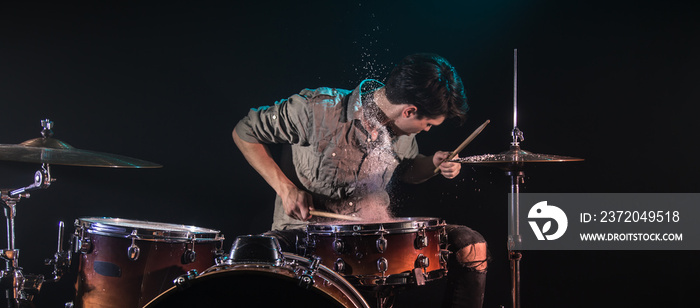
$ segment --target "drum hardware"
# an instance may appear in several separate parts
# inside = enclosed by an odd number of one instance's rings
[[[334,271],[338,272],[339,273],[344,274],[346,273],[347,265],[343,259],[341,258],[339,258],[334,262],[333,267]]]
[[[196,277],[196,274],[214,265],[219,255],[224,238],[219,231],[191,226],[103,217],[87,217],[76,219],[74,237],[74,251],[80,251],[80,247],[89,247],[78,255],[79,267],[75,303],[75,307],[141,307],[177,282],[182,275]],[[188,263],[184,262],[188,251],[196,252],[195,262]],[[185,286],[185,281],[180,281],[181,286]]]
[[[278,241],[276,238],[268,236],[254,235],[247,235],[243,236],[238,236],[232,246],[227,263],[228,264],[233,264],[253,262],[260,263],[267,263],[278,266],[284,263],[284,257]]]
[[[520,142],[524,141],[524,134],[517,126],[517,49],[514,49],[514,56],[513,129],[511,133],[512,139],[509,150],[498,154],[490,154],[473,156],[455,159],[450,161],[468,164],[496,166],[505,171],[506,175],[510,177],[510,190],[509,213],[513,218],[509,223],[509,233],[507,242],[511,281],[511,308],[520,308],[521,283],[520,278],[520,262],[522,258],[521,248],[522,240],[520,233],[519,212],[519,200],[520,186],[524,181],[524,174],[522,170],[525,163],[560,162],[568,162],[583,161],[583,159],[575,157],[532,153],[521,149]]]
[[[226,261],[229,257],[229,255],[228,254],[224,252],[223,248],[224,244],[224,237],[222,236],[219,241],[219,243],[214,249],[214,254],[215,264],[220,264],[226,262]]]
[[[379,271],[380,275],[379,277],[376,277],[376,281],[378,285],[382,285],[386,283],[386,279],[387,279],[386,273],[389,267],[388,261],[385,257],[380,257],[377,261],[377,270]]]
[[[196,278],[199,274],[197,270],[193,269],[188,271],[184,274],[179,276],[174,280],[173,279],[173,283],[178,290],[183,290],[187,288],[191,285],[190,282],[191,281]]]
[[[70,267],[72,259],[72,255],[71,250],[63,250],[64,232],[64,222],[59,220],[58,236],[57,247],[57,251],[51,259],[45,259],[45,265],[50,265],[54,268],[52,272],[54,282],[58,282],[61,278],[66,270],[68,270]]]
[[[186,264],[192,263],[196,261],[196,252],[194,251],[194,247],[195,243],[193,238],[190,243],[191,247],[186,247],[186,249],[182,256],[182,261],[185,265]]]
[[[446,272],[446,263],[442,246],[446,237],[445,222],[432,218],[406,218],[388,222],[376,222],[364,223],[350,222],[328,223],[314,223],[307,226],[307,242],[316,243],[310,253],[321,257],[324,264],[342,275],[355,285],[363,287],[384,287],[406,285],[421,285],[428,281],[443,277]],[[339,251],[337,243],[342,243],[344,249]]]
[[[299,277],[299,286],[305,289],[311,288],[315,283],[314,277],[320,266],[321,258],[316,256],[312,256],[311,261],[307,269],[304,269]]]
[[[90,238],[86,234],[87,229],[81,228],[76,228],[72,237],[71,242],[73,246],[71,250],[75,253],[80,253],[84,254],[91,253],[93,248],[92,242]],[[74,226],[80,225],[80,220],[76,219],[74,222]]]
[[[297,253],[304,256],[308,255],[308,253],[314,250],[316,245],[316,242],[312,239],[307,234],[302,237],[296,236],[295,246],[296,248]]]
[[[430,265],[429,258],[422,254],[419,254],[417,258],[416,259],[416,267],[419,268],[423,269],[425,271],[429,266]]]
[[[412,272],[415,279],[415,285],[420,286],[424,285],[428,277],[427,269],[430,265],[429,258],[428,258],[422,254],[418,254],[420,255],[416,258],[415,267]],[[447,263],[441,263],[444,267]]]
[[[427,247],[428,247],[428,239],[425,234],[425,229],[426,228],[422,227],[418,230],[416,238],[414,242],[416,249],[421,249]]]
[[[77,149],[64,142],[52,138],[54,123],[48,119],[41,120],[41,133],[42,137],[29,140],[16,145],[6,144],[0,144],[0,160],[36,163],[41,164],[41,169],[34,173],[34,183],[18,189],[10,190],[0,190],[0,196],[3,203],[7,229],[7,249],[2,250],[0,256],[6,263],[6,269],[0,272],[0,288],[5,289],[9,307],[20,306],[23,301],[32,301],[33,295],[38,294],[45,278],[41,275],[23,274],[19,264],[19,251],[15,245],[15,219],[17,212],[16,205],[23,198],[28,198],[31,190],[46,189],[56,180],[51,177],[50,164],[105,167],[146,168],[157,168],[162,166],[149,162],[127,157]],[[70,264],[70,252],[62,250],[63,232],[63,222],[59,226],[59,238],[58,251],[51,259],[45,260],[46,265],[54,265],[53,276],[53,281],[58,281]],[[76,245],[75,250],[89,250],[90,242],[84,242]]]
[[[332,242],[332,246],[334,250],[337,254],[343,254],[345,251],[345,245],[342,239],[337,238]]]
[[[383,232],[380,236],[380,238],[378,238],[376,242],[377,252],[382,253],[387,249],[388,242],[384,236]]]
[[[348,281],[322,264],[321,258],[317,257],[308,258],[280,251],[279,244],[275,238],[261,235],[248,235],[237,237],[226,262],[210,267],[198,275],[183,275],[178,277],[185,288],[178,288],[177,284],[159,295],[144,306],[144,308],[171,307],[219,307],[232,305],[231,298],[248,297],[256,301],[256,306],[315,307],[326,307],[369,308],[367,302]],[[274,296],[270,296],[270,289],[275,291]]]
[[[21,199],[30,197],[29,191],[48,188],[54,180],[50,174],[50,168],[48,164],[43,164],[42,169],[35,172],[33,184],[18,189],[10,190],[4,189],[0,191],[0,198],[4,205],[4,213],[6,218],[7,234],[7,249],[2,250],[1,257],[6,261],[6,267],[4,271],[0,271],[0,287],[5,290],[9,308],[19,306],[22,301],[31,301],[34,295],[38,293],[44,281],[44,277],[40,275],[24,274],[19,265],[19,249],[16,249],[15,219],[17,214],[17,204]]]
[[[449,256],[451,253],[449,250],[445,249],[441,249],[440,252],[440,256],[439,261],[441,264],[445,269],[447,268],[446,265],[448,261],[449,257]]]
[[[131,239],[131,244],[128,248],[127,251],[127,255],[129,259],[134,261],[138,260],[138,259],[140,255],[140,248],[136,245],[136,241],[139,237],[135,228],[129,236],[127,237]]]

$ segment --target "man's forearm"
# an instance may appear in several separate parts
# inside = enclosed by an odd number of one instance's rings
[[[284,195],[290,186],[295,186],[282,171],[279,166],[274,160],[271,155],[268,147],[264,144],[247,142],[239,137],[235,129],[234,130],[232,134],[235,143],[247,161],[263,178],[275,191],[279,195]]]

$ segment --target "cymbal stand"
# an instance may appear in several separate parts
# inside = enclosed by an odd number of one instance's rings
[[[0,250],[0,257],[6,261],[6,266],[4,271],[0,271],[1,288],[6,289],[7,307],[19,307],[23,301],[31,301],[33,296],[37,294],[44,280],[42,275],[23,274],[19,265],[19,251],[15,245],[15,218],[17,213],[16,208],[18,202],[23,198],[27,198],[30,196],[27,192],[34,190],[47,188],[54,180],[50,175],[50,169],[48,164],[43,164],[42,169],[35,173],[34,183],[28,186],[10,191],[11,190],[0,190],[0,198],[4,204],[4,213],[6,218],[7,234],[7,249]]]
[[[519,214],[519,185],[523,183],[524,177],[523,171],[519,170],[515,164],[511,170],[506,170],[506,175],[510,176],[511,180],[511,189],[509,210],[510,214],[508,242],[508,255],[510,263],[511,286],[512,308],[520,308],[520,261],[522,257],[522,254],[519,250],[522,241],[520,233]]]
[[[520,185],[524,180],[524,172],[521,170],[522,164],[518,163],[517,156],[514,160],[516,163],[509,164],[506,169],[506,175],[510,176],[511,180],[511,184],[509,212],[511,218],[509,222],[508,249],[508,256],[510,264],[512,308],[520,308],[520,261],[523,255],[519,250],[521,246],[522,240],[520,233],[519,212],[519,199]],[[514,49],[514,66],[513,103],[514,107],[513,114],[513,124],[511,148],[516,156],[520,147],[519,143],[525,139],[523,133],[517,126],[517,49]]]

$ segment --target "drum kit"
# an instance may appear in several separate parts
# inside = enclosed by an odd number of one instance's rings
[[[228,255],[223,252],[224,236],[217,230],[185,225],[104,217],[83,217],[75,220],[73,235],[69,238],[70,248],[64,249],[64,224],[60,221],[57,252],[46,263],[53,266],[53,281],[57,281],[69,270],[77,254],[79,267],[75,284],[75,299],[65,307],[144,307],[148,308],[205,306],[212,307],[229,306],[245,299],[230,296],[239,294],[263,306],[292,306],[297,303],[306,307],[371,307],[360,292],[369,290],[376,299],[376,307],[391,307],[394,291],[414,286],[419,286],[447,276],[446,222],[431,217],[401,218],[379,222],[363,222],[354,217],[326,213],[335,221],[307,224],[301,255],[283,252],[276,238],[259,235],[243,235],[236,238]],[[42,120],[42,136],[16,145],[0,144],[0,160],[15,161],[41,164],[41,170],[35,172],[34,183],[22,188],[0,190],[7,226],[7,248],[0,251],[7,265],[0,273],[0,285],[5,291],[8,307],[30,307],[45,280],[42,275],[25,274],[19,266],[19,250],[15,246],[15,222],[17,203],[31,191],[48,188],[55,180],[51,177],[50,164],[120,168],[160,168],[159,164],[123,156],[78,149],[53,138],[53,121]],[[509,151],[453,159],[490,121],[478,128],[447,160],[470,165],[494,166],[504,170],[511,179],[509,211],[512,218],[509,222],[508,251],[510,264],[512,308],[520,308],[520,264],[519,187],[524,177],[523,166],[529,163],[582,161],[574,157],[530,153],[520,148],[524,134],[517,128],[517,48],[514,53],[514,124]]]

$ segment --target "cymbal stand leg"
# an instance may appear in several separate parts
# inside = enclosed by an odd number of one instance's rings
[[[520,233],[519,210],[519,200],[520,184],[523,183],[524,177],[524,172],[517,170],[507,170],[507,175],[511,177],[511,189],[509,209],[510,213],[508,244],[508,251],[510,263],[511,285],[512,308],[520,308],[520,262],[522,255],[518,250],[521,248],[522,240]]]
[[[16,201],[6,201],[6,206],[4,209],[6,219],[7,231],[7,250],[15,250],[15,236],[14,219],[16,215]]]
[[[520,260],[522,257],[522,253],[514,251],[510,251],[509,254],[510,265],[511,275],[511,290],[512,304],[514,308],[519,308],[520,306]]]
[[[6,288],[6,298],[8,303],[8,307],[14,307],[19,305],[19,296],[22,274],[19,268],[18,261],[18,257],[19,251],[15,247],[15,230],[14,221],[16,214],[16,204],[17,200],[6,196],[5,192],[2,192],[2,195],[5,207],[4,208],[4,213],[6,217],[7,233],[7,249],[3,250],[1,256],[6,262],[5,271],[0,272],[0,278],[3,288]]]

